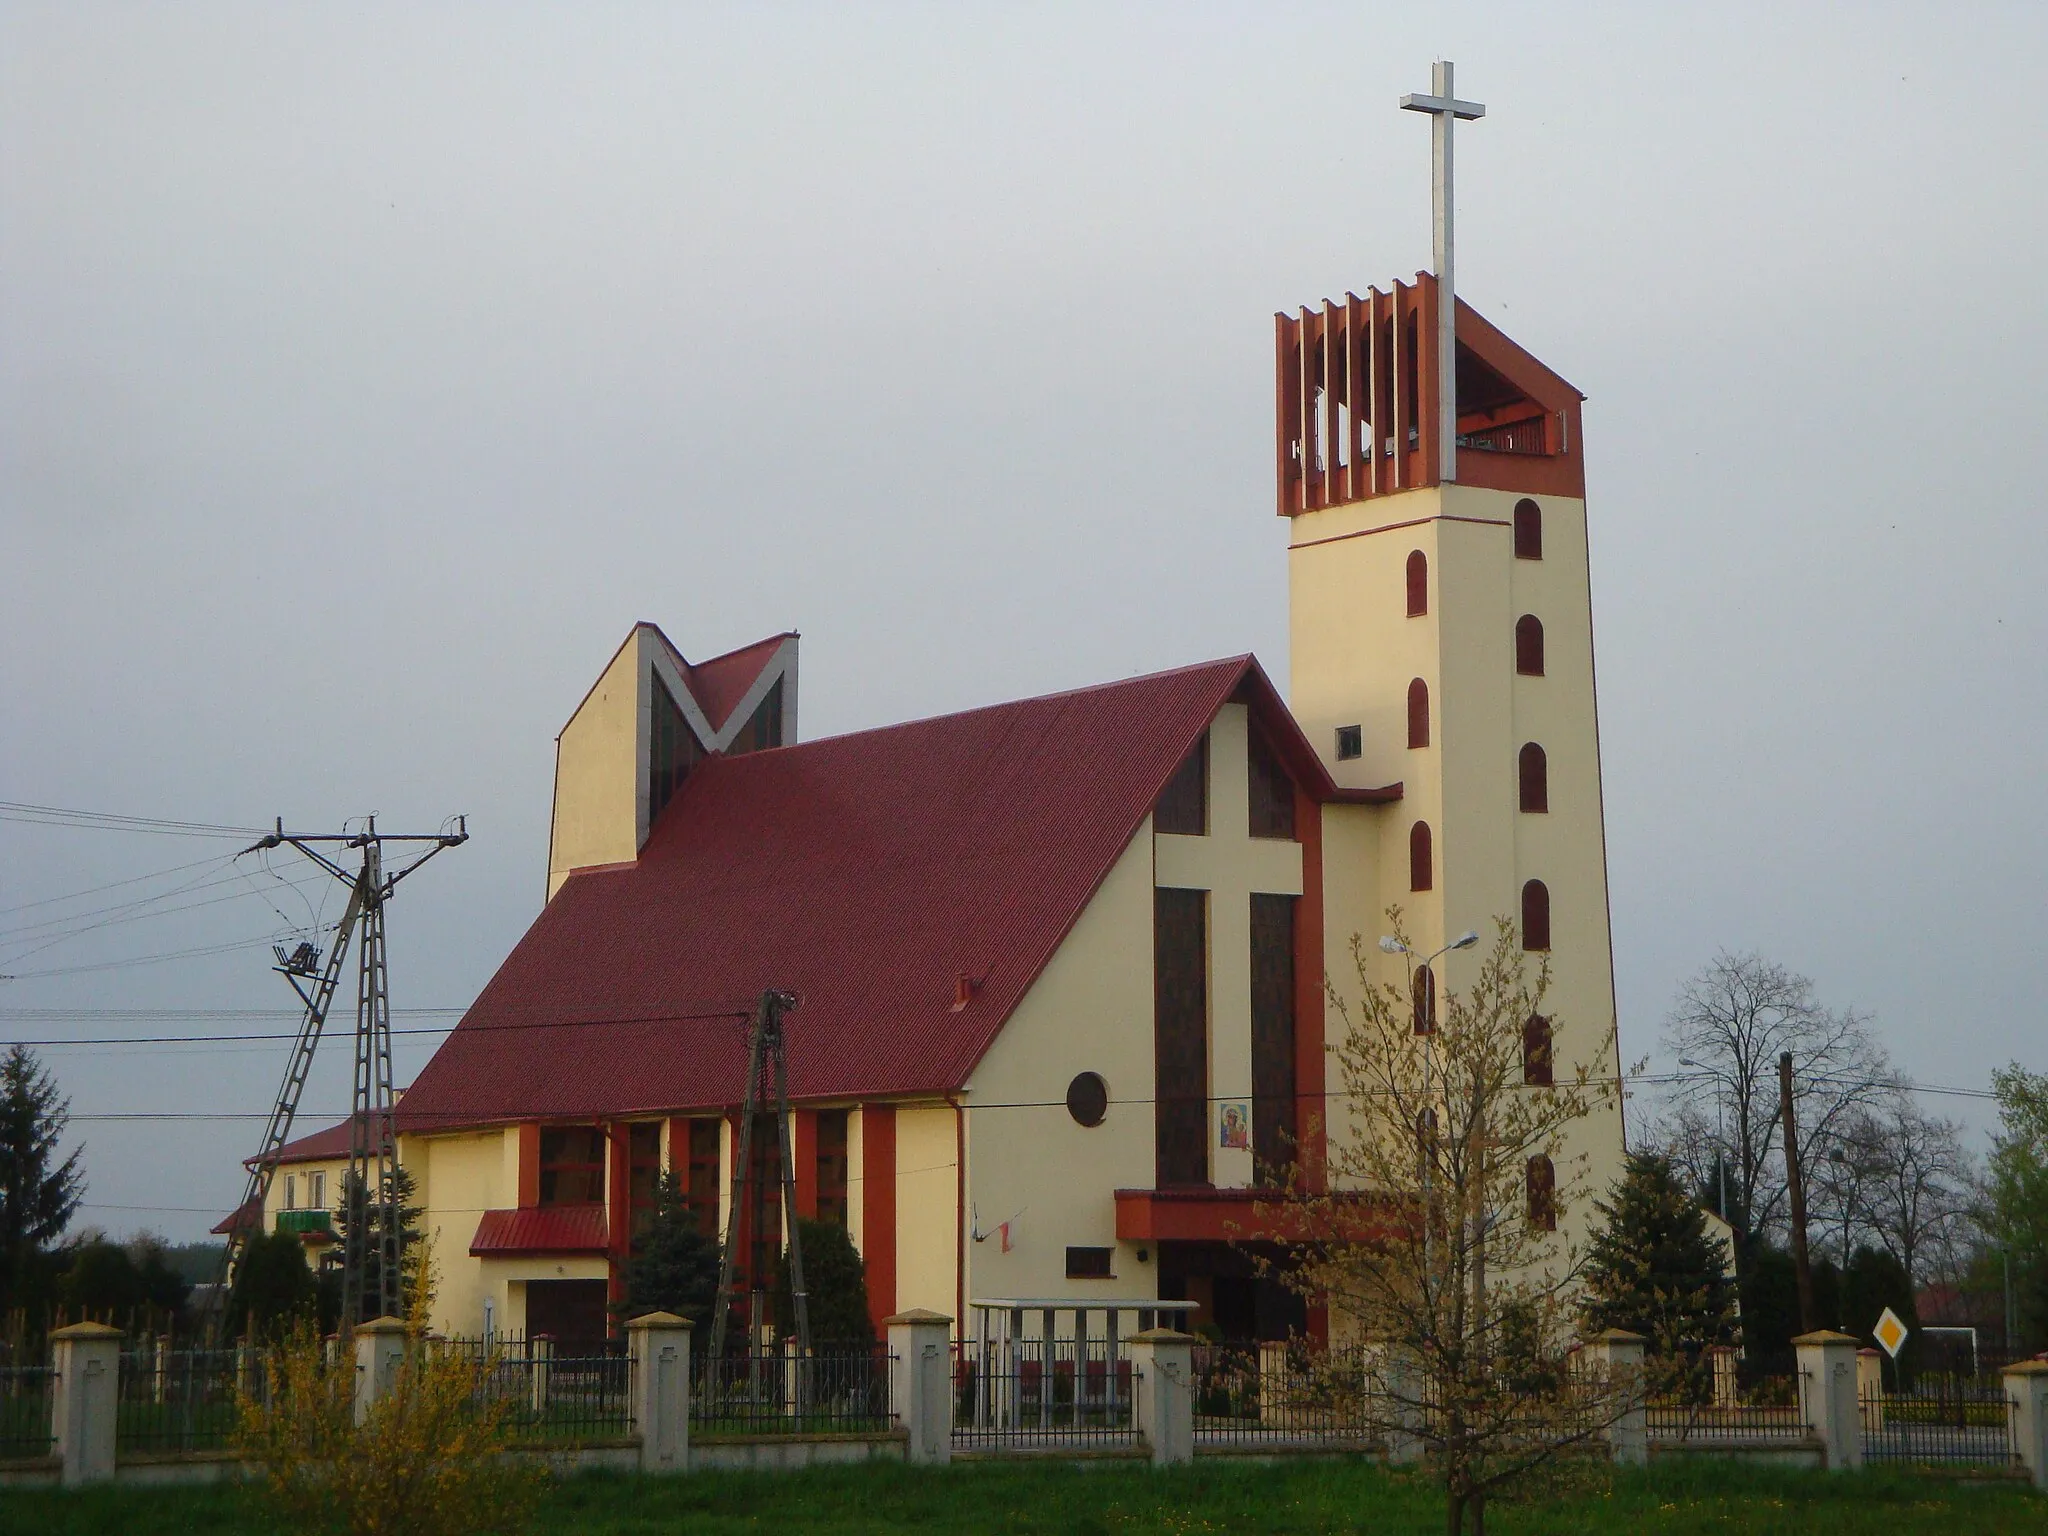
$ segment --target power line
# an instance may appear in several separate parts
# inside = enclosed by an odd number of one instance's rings
[[[63,903],[133,884],[141,883],[209,865],[226,864],[234,855],[207,858],[149,873],[111,882],[65,895],[48,897],[0,908],[0,916],[39,907]]]
[[[195,837],[241,838],[264,835],[265,828],[178,820],[74,809],[0,800],[0,820],[31,824]]]
[[[107,917],[91,922],[80,921],[89,914],[80,914],[78,919],[51,920],[35,927],[50,927],[66,922],[79,921],[81,925],[53,933],[31,933],[19,929],[13,937],[0,935],[0,947],[24,944],[32,946],[14,958],[19,959],[64,942],[110,927],[189,911],[266,894],[258,889],[245,888],[217,896],[139,911],[126,910],[124,915]],[[160,896],[106,910],[123,912],[126,907],[143,906],[233,882],[225,880],[177,888]],[[316,882],[308,881],[300,883],[285,882],[295,890]],[[295,928],[302,928],[283,914],[279,912],[280,919]]]
[[[236,941],[98,963],[11,973],[0,979],[25,980],[91,973],[150,965],[183,959],[213,955],[262,946],[270,942],[267,938],[251,938]]]

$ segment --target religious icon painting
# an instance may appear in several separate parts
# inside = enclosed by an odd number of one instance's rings
[[[1219,1147],[1226,1150],[1250,1150],[1250,1118],[1248,1105],[1242,1102],[1225,1102],[1220,1107],[1219,1130]]]

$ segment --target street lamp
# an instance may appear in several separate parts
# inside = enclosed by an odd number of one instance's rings
[[[1732,1228],[1732,1222],[1729,1216],[1726,1185],[1726,1162],[1725,1127],[1720,1079],[1715,1075],[1715,1088],[1717,1119],[1716,1140],[1717,1179],[1719,1191],[1719,1217]],[[1681,1066],[1704,1072],[1713,1070],[1693,1059],[1681,1057],[1677,1063]]]

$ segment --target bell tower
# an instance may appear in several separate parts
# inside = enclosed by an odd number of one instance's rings
[[[1618,1071],[1591,614],[1580,392],[1460,300],[1435,273],[1276,317],[1276,493],[1289,532],[1291,707],[1340,786],[1403,786],[1381,822],[1377,903],[1335,919],[1373,943],[1390,904],[1403,907],[1413,947],[1427,955],[1470,928],[1490,944],[1494,917],[1511,916],[1526,948],[1550,955],[1556,1070]],[[1439,65],[1436,94],[1403,103],[1437,115],[1438,270],[1448,275],[1449,123],[1480,110],[1450,97],[1448,66]],[[1588,1127],[1594,1185],[1602,1190],[1621,1167],[1619,1110],[1610,1123]],[[1438,962],[1441,985],[1463,991],[1474,956],[1453,954]]]

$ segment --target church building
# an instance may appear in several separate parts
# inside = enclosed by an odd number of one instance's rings
[[[1434,278],[1277,317],[1276,494],[1290,577],[1291,669],[1284,688],[1250,655],[811,742],[800,734],[799,637],[787,633],[694,665],[653,623],[635,625],[558,737],[545,908],[399,1103],[400,1151],[437,1244],[439,1328],[602,1333],[660,1170],[674,1170],[708,1234],[724,1232],[755,1000],[785,990],[797,1213],[844,1226],[863,1256],[874,1317],[924,1307],[960,1319],[991,1306],[1182,1300],[1229,1338],[1272,1338],[1327,1326],[1280,1285],[1254,1275],[1266,1187],[1291,1163],[1312,1188],[1339,1103],[1325,978],[1354,993],[1353,936],[1404,986],[1409,959],[1373,947],[1394,904],[1423,955],[1506,914],[1553,968],[1552,1018],[1528,1021],[1524,1072],[1532,1092],[1582,1063],[1617,1072],[1579,392],[1460,301],[1441,327]],[[331,1132],[286,1149],[270,1204],[302,1191],[337,1144]],[[1620,1111],[1610,1107],[1580,1128],[1598,1185],[1621,1168]],[[773,1132],[752,1138],[770,1238],[783,1224]],[[1437,962],[1452,988],[1474,956]],[[746,1243],[742,1271],[777,1244]]]

